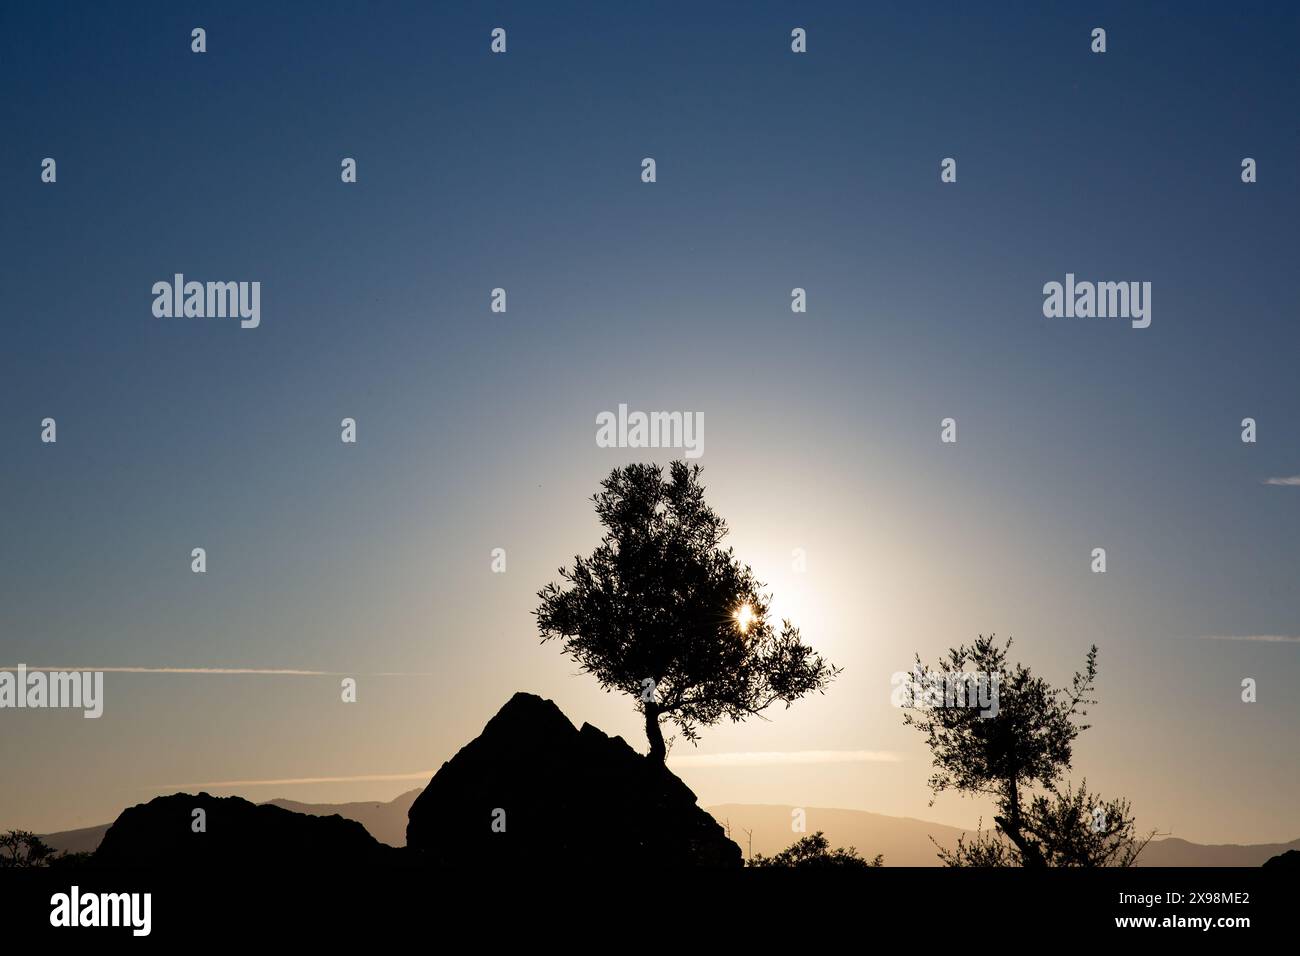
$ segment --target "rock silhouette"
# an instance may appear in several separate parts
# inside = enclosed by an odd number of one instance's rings
[[[619,737],[610,737],[587,723],[578,731],[552,701],[519,692],[488,723],[481,734],[443,765],[409,810],[407,849],[429,864],[537,867],[594,864],[616,867],[742,866],[741,850],[697,803],[693,791],[663,766],[638,753]]]
[[[1262,866],[1273,869],[1278,869],[1295,870],[1300,869],[1300,851],[1292,849],[1273,857],[1266,861]]]
[[[297,813],[269,804],[258,805],[238,797],[215,797],[204,792],[196,795],[177,793],[125,809],[108,829],[94,855],[94,864],[138,866],[246,866],[271,857],[331,865],[380,864],[395,862],[400,851],[377,842],[360,823],[337,816],[315,816]],[[206,832],[193,832],[194,809],[206,811]]]

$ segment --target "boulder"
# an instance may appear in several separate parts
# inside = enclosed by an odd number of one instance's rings
[[[180,792],[125,809],[105,833],[93,859],[96,865],[254,867],[297,864],[300,860],[318,864],[345,865],[391,862],[399,851],[379,843],[357,822],[337,815],[315,816],[297,813],[269,804],[258,805],[238,797],[214,797],[205,792],[194,795]],[[194,809],[204,809],[206,832],[194,832]]]
[[[689,866],[741,867],[743,854],[711,816],[697,805],[695,794],[667,768],[638,753],[619,737],[610,737],[587,723],[577,730],[553,702],[531,694],[517,693],[488,723],[481,734],[445,763],[413,804],[408,814],[407,845],[429,863],[462,866],[565,867],[591,865],[621,868],[669,868]]]

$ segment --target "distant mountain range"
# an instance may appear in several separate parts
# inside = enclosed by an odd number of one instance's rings
[[[950,848],[963,829],[920,820],[861,811],[810,807],[805,809],[807,832],[824,831],[832,846],[854,846],[867,858],[883,853],[886,866],[938,866],[933,839]],[[1300,839],[1285,844],[1227,845],[1203,845],[1176,838],[1152,840],[1141,856],[1140,866],[1197,866],[1255,867],[1289,850],[1300,850]],[[705,808],[722,826],[730,828],[730,836],[746,853],[751,852],[772,855],[802,835],[791,831],[792,807],[776,805],[724,804]],[[361,823],[376,840],[395,847],[404,846],[409,809],[422,790],[412,789],[387,802],[359,802],[336,804],[309,804],[286,799],[273,799],[268,803],[295,812],[318,816],[338,815]],[[72,852],[92,852],[99,845],[110,824],[43,835],[44,841],[57,850]]]
[[[867,859],[883,853],[885,866],[940,866],[932,838],[946,848],[952,848],[961,834],[974,832],[917,819],[884,815],[863,811],[807,807],[805,811],[807,834],[822,830],[832,846],[854,846]],[[1285,844],[1227,845],[1203,845],[1176,838],[1154,839],[1139,856],[1139,865],[1150,867],[1256,867],[1288,850],[1300,850],[1300,839]],[[752,833],[752,852],[768,855],[783,849],[803,834],[791,832],[793,806],[735,804],[725,804],[705,808],[730,831],[730,836],[747,854]]]
[[[337,804],[308,804],[285,799],[276,799],[268,802],[285,809],[309,815],[324,816],[335,814],[360,822],[377,841],[395,847],[406,846],[406,833],[409,808],[423,790],[418,788],[403,793],[388,802],[360,802]]]

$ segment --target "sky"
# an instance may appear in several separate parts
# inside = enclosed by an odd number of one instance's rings
[[[1299,838],[1300,494],[1300,462],[1296,253],[1300,14],[1292,4],[1021,4],[995,12],[957,4],[284,4],[7,4],[0,8],[0,666],[110,668],[101,719],[66,710],[0,710],[0,826],[45,831],[106,823],[124,807],[179,788],[308,801],[384,799],[421,784],[520,689],[554,699],[569,716],[646,747],[633,701],[607,694],[536,633],[536,592],[601,537],[589,498],[614,465],[672,459],[672,449],[598,448],[595,417],[620,405],[704,416],[703,480],[736,549],[813,646],[845,671],[825,694],[674,746],[669,760],[701,801],[857,808],[972,827],[989,806],[948,793],[931,803],[928,751],[890,703],[890,675],[983,633],[1014,638],[1014,656],[1061,685],[1099,645],[1098,705],[1075,749],[1074,781],[1132,801],[1140,826],[1198,842],[1276,842]],[[260,281],[261,323],[154,316],[152,286],[178,273],[200,281]],[[1151,282],[1151,323],[1043,316],[1043,285],[1078,279]],[[357,679],[357,702],[340,700],[341,677]],[[508,31],[505,54],[489,51],[493,27]],[[793,28],[807,30],[807,54],[790,51]],[[343,417],[356,419],[357,443],[339,440]],[[178,668],[320,673],[175,673]],[[207,52],[191,53],[192,28],[206,29]],[[206,549],[207,573],[191,573],[193,548]],[[1107,52],[1091,53],[1093,28],[1107,30]],[[1242,158],[1256,159],[1258,181],[1242,183]],[[343,158],[357,160],[357,182],[340,181]],[[957,443],[939,441],[946,417],[957,420]],[[40,441],[44,418],[57,420],[57,443]],[[806,289],[807,313],[791,312],[793,288]],[[1242,418],[1257,420],[1258,441],[1242,442]],[[1107,573],[1090,570],[1095,547],[1106,548]],[[940,182],[944,158],[957,160],[957,181]],[[1257,680],[1257,702],[1242,702],[1242,679]],[[489,309],[496,287],[507,289],[507,312]]]

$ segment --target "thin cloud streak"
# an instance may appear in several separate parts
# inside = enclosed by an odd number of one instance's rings
[[[670,765],[681,767],[751,767],[820,764],[884,762],[900,762],[903,758],[896,753],[883,751],[844,750],[772,752],[742,752],[707,754],[690,754],[667,758]]]
[[[265,779],[257,780],[236,780],[163,784],[150,788],[158,790],[181,790],[193,788],[221,789],[268,786],[287,786],[332,783],[371,782],[396,782],[418,780],[430,780],[436,771],[428,770],[399,774],[371,774],[338,776]]]
[[[1274,643],[1300,643],[1300,635],[1208,635],[1201,638],[1205,640],[1236,641]]]
[[[1300,486],[1300,474],[1295,476],[1275,477],[1268,478],[1263,482],[1265,485],[1282,486]]]
[[[25,665],[28,671],[84,671],[108,673],[206,675],[326,676],[405,677],[426,677],[437,676],[432,672],[383,672],[369,673],[279,668],[159,667],[48,666]],[[11,665],[0,670],[14,670],[20,665]]]

